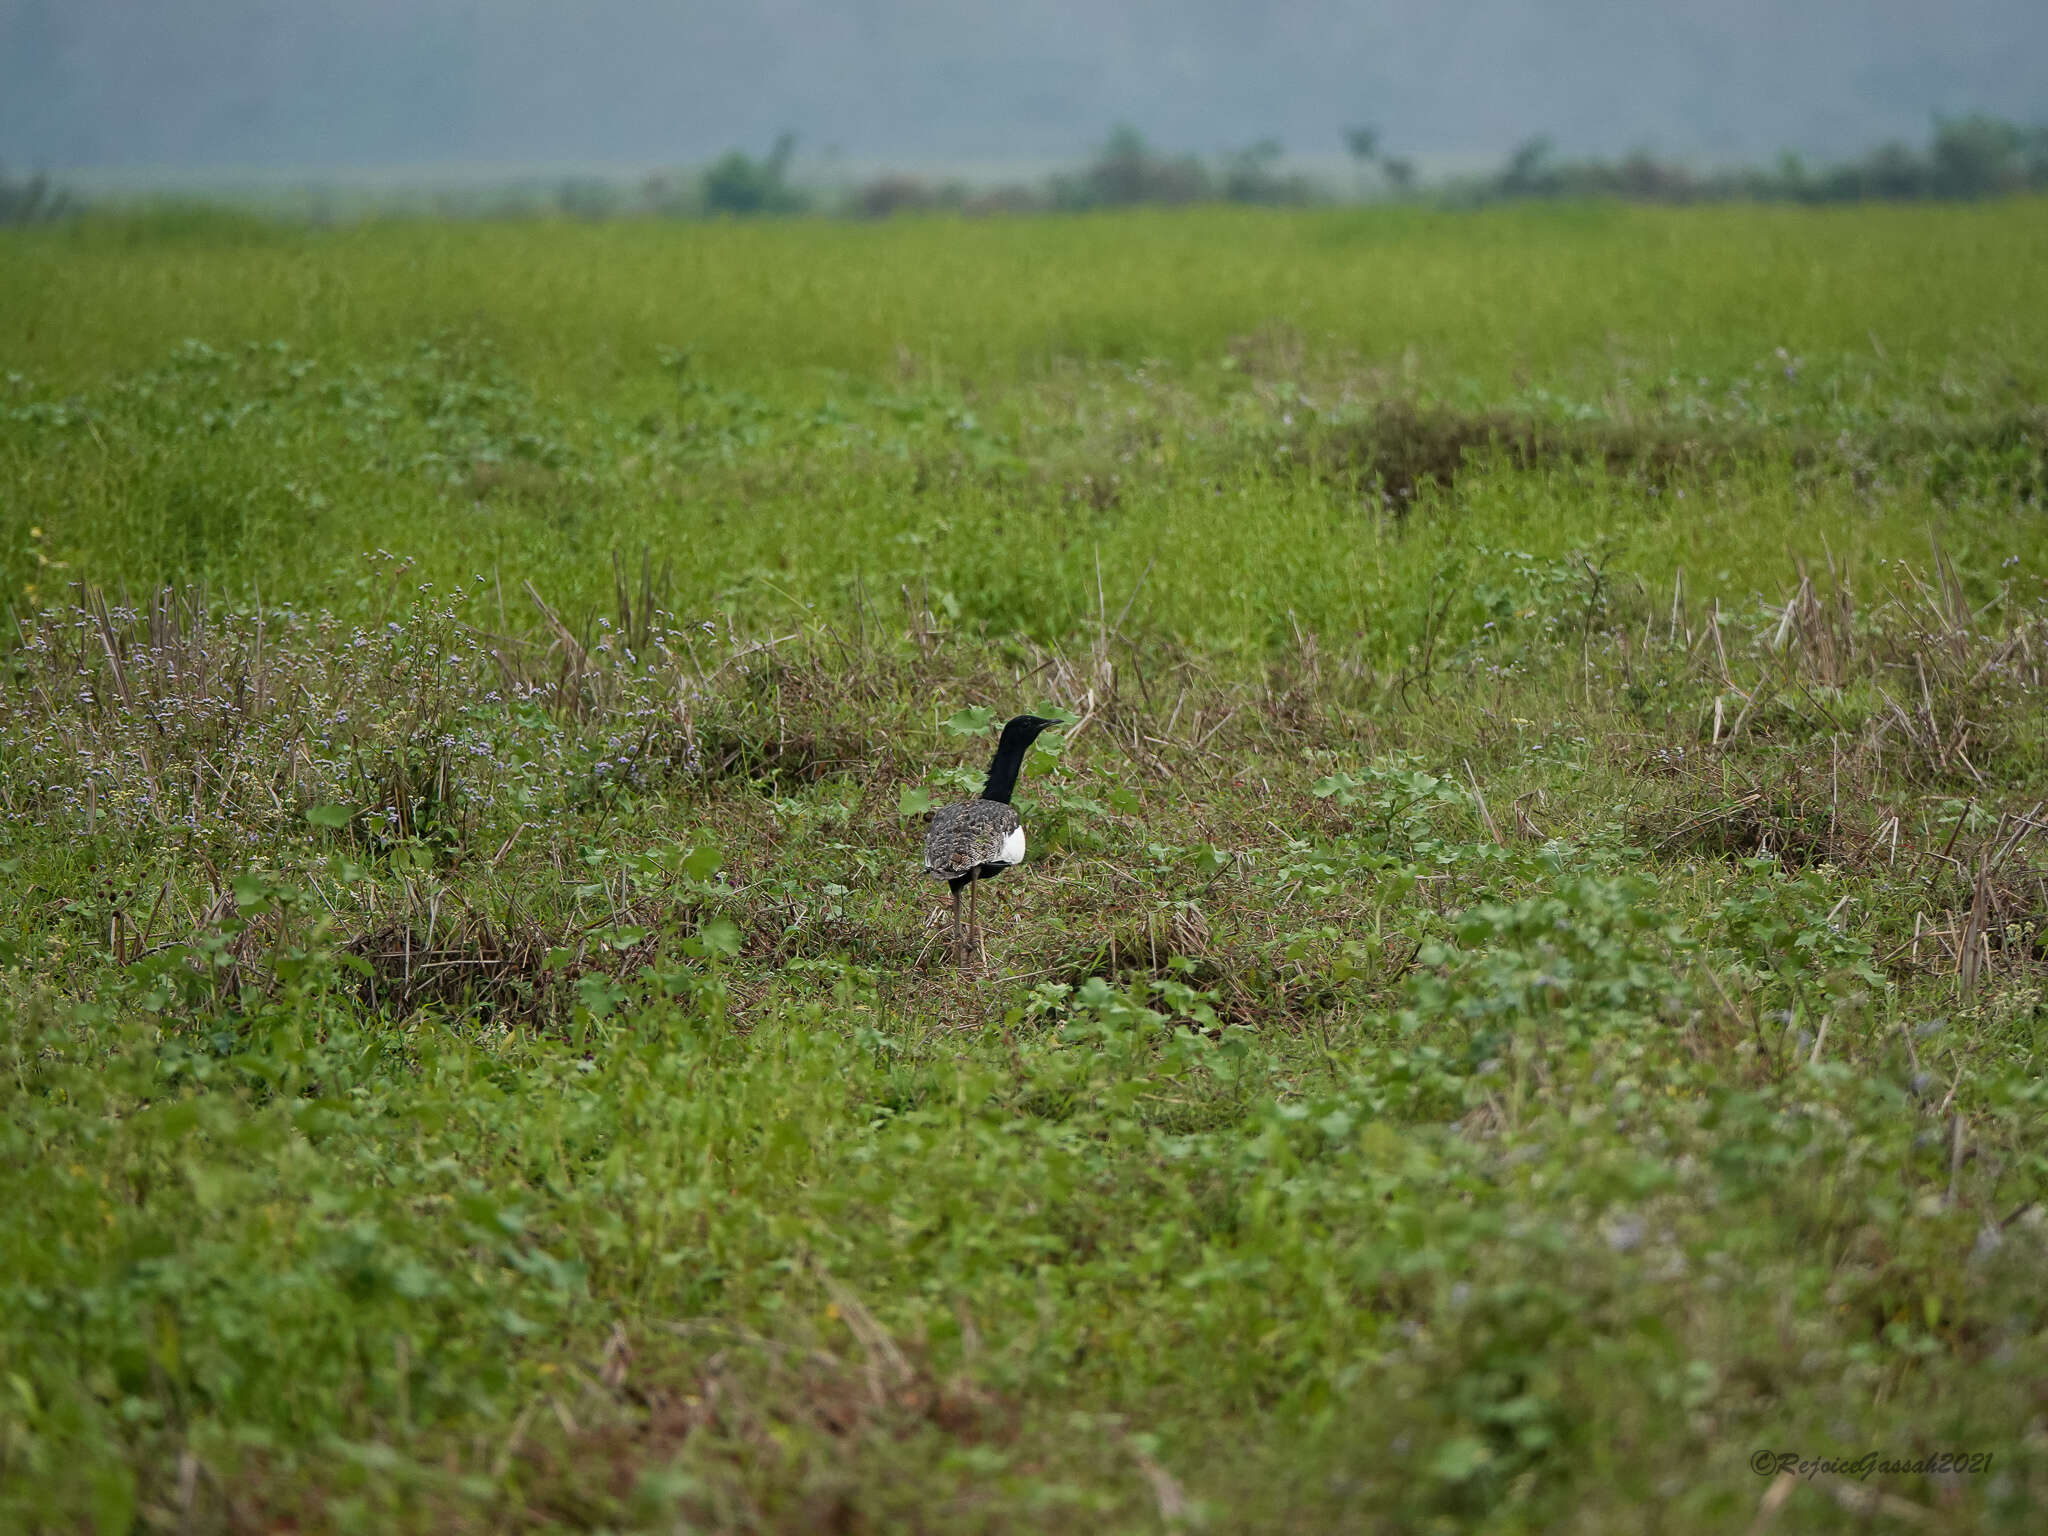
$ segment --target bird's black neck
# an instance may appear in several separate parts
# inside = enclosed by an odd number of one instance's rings
[[[1006,731],[992,760],[981,798],[985,800],[1006,803],[1011,800],[1026,752],[1034,739],[1033,735],[1015,734]]]

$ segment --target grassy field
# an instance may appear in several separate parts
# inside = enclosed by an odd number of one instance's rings
[[[280,226],[175,212],[0,237],[0,1449],[0,1528],[30,1531],[2029,1530],[2048,1495],[2048,704],[2048,203],[1960,208],[1200,212],[1001,222]],[[952,965],[917,855],[929,806],[977,789],[994,721],[1054,711],[1020,790],[1032,860],[987,891],[985,956]]]

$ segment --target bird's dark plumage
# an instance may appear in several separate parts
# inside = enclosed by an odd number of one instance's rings
[[[1039,734],[1063,723],[1042,717],[1018,716],[1006,723],[979,799],[942,807],[933,815],[923,853],[926,873],[948,881],[952,891],[956,949],[964,949],[959,931],[959,900],[962,889],[967,888],[971,904],[975,885],[1024,860],[1026,841],[1020,817],[1010,802],[1026,751]]]
[[[957,883],[972,877],[989,878],[1016,860],[1003,858],[1006,841],[1021,846],[1021,820],[1014,807],[1008,803],[981,799],[941,807],[933,816],[925,844],[925,866],[928,874]]]

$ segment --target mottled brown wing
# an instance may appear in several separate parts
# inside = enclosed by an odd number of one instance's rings
[[[925,842],[925,867],[928,874],[950,880],[964,877],[979,865],[996,861],[1006,837],[1020,825],[1018,816],[1011,804],[977,800],[943,807],[934,814]]]

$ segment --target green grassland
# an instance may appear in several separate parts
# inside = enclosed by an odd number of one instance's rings
[[[1011,221],[274,225],[178,210],[0,237],[0,1528],[32,1531],[2031,1530],[2048,1495],[2048,706],[2048,202],[1964,207],[1204,211]],[[929,806],[977,788],[993,720],[1056,711],[1020,790],[1032,859],[983,893],[984,950],[955,966],[917,855]],[[1786,1473],[1762,1452],[1844,1461]]]

